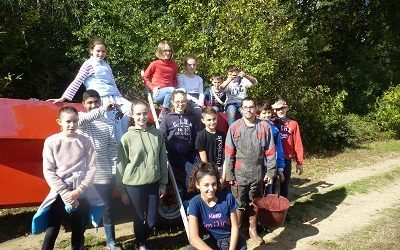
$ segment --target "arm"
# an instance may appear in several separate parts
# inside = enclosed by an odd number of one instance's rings
[[[85,152],[86,172],[85,178],[82,180],[80,184],[76,189],[81,194],[86,191],[86,190],[93,182],[96,169],[96,161],[95,152],[93,147],[89,139],[83,136],[82,136],[85,140],[85,149],[84,147]]]
[[[94,109],[89,112],[83,113],[85,112],[79,112],[79,117],[78,126],[81,127],[85,127],[89,125],[92,122],[102,117],[104,117],[105,112],[107,111],[107,107],[100,107],[96,109]]]
[[[275,144],[276,144],[277,152],[277,158],[278,174],[280,179],[280,183],[284,181],[284,176],[283,172],[285,167],[284,154],[281,136],[279,130],[277,130]],[[275,138],[275,135],[274,136]]]
[[[258,82],[256,78],[250,75],[247,75],[245,72],[241,71],[240,73],[239,71],[239,76],[247,78],[252,84],[252,86],[255,86]]]
[[[202,150],[200,151],[199,149],[198,153],[199,151],[199,155],[202,162],[208,162],[206,151]]]
[[[159,160],[161,169],[161,173],[160,188],[164,190],[164,191],[166,190],[166,186],[168,182],[168,175],[167,156],[165,144],[165,141],[162,136],[161,134],[159,140],[160,141],[160,145],[159,152],[160,157]]]
[[[65,99],[66,100],[72,100],[79,88],[85,81],[90,75],[94,74],[94,72],[93,68],[90,64],[85,62],[81,67],[77,75],[73,81],[68,87],[61,97]]]
[[[109,123],[108,129],[109,131],[109,151],[110,161],[112,165],[112,175],[115,175],[116,173],[117,158],[118,152],[118,146],[115,135],[115,128],[112,123]]]
[[[303,165],[302,167],[303,159],[303,149],[302,140],[301,138],[299,126],[297,122],[294,130],[293,133],[294,150],[295,150],[297,166],[296,167],[296,172],[300,172],[298,173],[301,174],[303,173]]]
[[[227,76],[229,77],[219,86],[219,91],[224,91],[227,87],[229,84],[233,79],[231,76]]]
[[[236,148],[234,143],[232,131],[231,127],[230,127],[227,134],[225,144],[225,159],[224,163],[226,172],[225,173],[226,177],[226,181],[229,181],[232,185],[235,180],[234,167]]]
[[[205,97],[204,93],[203,80],[200,76],[199,78],[201,81],[199,87],[199,93],[198,106],[203,107],[204,105],[204,101]]]
[[[116,186],[118,190],[121,194],[121,198],[122,202],[126,205],[129,204],[129,199],[126,192],[125,187],[125,186],[122,181],[124,176],[125,168],[129,161],[129,148],[126,148],[124,140],[123,139],[122,137],[118,147],[117,161],[116,178]]]
[[[271,181],[275,174],[276,168],[276,149],[273,137],[272,127],[268,124],[269,128],[265,138],[266,142],[266,147],[264,152],[264,156],[266,160],[266,174],[265,176],[264,181],[268,183]]]
[[[143,79],[145,83],[149,88],[152,92],[155,87],[155,84],[152,83],[153,76],[155,72],[155,64],[154,66],[155,61],[153,62],[151,62],[147,69],[145,71],[143,77]]]
[[[239,228],[237,214],[235,209],[234,211],[230,213],[231,227],[231,233],[229,250],[235,250],[236,248],[239,237]]]
[[[213,250],[200,238],[199,231],[199,224],[198,219],[196,216],[190,215],[188,216],[189,222],[189,239],[191,246],[195,247],[197,249],[208,249]]]

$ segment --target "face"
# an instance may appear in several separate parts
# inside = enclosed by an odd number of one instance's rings
[[[208,131],[215,131],[217,123],[217,116],[214,114],[205,114],[204,117],[202,117],[201,121],[205,126]]]
[[[254,102],[251,100],[246,100],[248,101],[244,101],[241,108],[242,108],[243,116],[244,118],[249,119],[255,118],[256,110],[256,108]]]
[[[197,64],[195,59],[193,59],[191,58],[187,60],[185,67],[186,71],[193,74],[195,73]]]
[[[92,111],[90,110],[96,109],[100,107],[101,103],[100,99],[96,97],[90,97],[88,98],[82,102],[83,105],[87,112]]]
[[[164,46],[162,52],[163,58],[161,58],[167,60],[171,59],[172,54],[172,50],[171,48],[168,44],[164,44]]]
[[[197,183],[196,181],[196,186],[200,191],[202,198],[207,199],[211,199],[215,198],[215,194],[217,190],[218,186],[217,180],[216,176],[204,175]]]
[[[148,116],[148,108],[146,105],[140,104],[138,104],[132,107],[132,117],[135,123],[135,127],[140,128],[145,128],[149,119]]]
[[[223,82],[219,79],[212,79],[212,85],[216,88],[218,88],[222,83]]]
[[[235,70],[233,71],[228,71],[228,77],[231,77],[233,79],[237,77],[238,73],[239,72]]]
[[[99,61],[104,60],[104,59],[106,55],[106,49],[105,45],[101,44],[96,44],[92,50],[91,49],[91,54],[95,59]]]
[[[272,117],[272,111],[270,110],[262,110],[259,116],[259,117],[261,120],[270,121]]]
[[[286,118],[286,114],[288,109],[287,107],[281,107],[283,108],[276,109],[276,113],[278,117],[282,119],[285,118]]]
[[[57,123],[61,126],[61,130],[64,135],[69,136],[74,136],[76,135],[76,131],[78,127],[78,116],[76,113],[72,113],[65,112],[61,113],[59,119],[57,119]]]
[[[175,95],[173,100],[174,112],[181,114],[183,114],[186,108],[187,104],[187,99],[185,95],[179,93]]]

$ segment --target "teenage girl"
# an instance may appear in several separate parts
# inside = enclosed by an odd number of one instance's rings
[[[200,120],[201,115],[201,111],[204,105],[203,81],[203,80],[200,76],[196,75],[197,60],[195,56],[185,56],[183,63],[186,71],[178,76],[178,88],[181,88],[185,90],[190,104],[190,107],[193,111],[198,119]]]
[[[89,216],[89,208],[90,198],[87,194],[95,189],[92,185],[95,172],[95,156],[93,146],[88,138],[77,133],[78,125],[78,114],[77,109],[67,106],[60,109],[57,121],[61,128],[61,132],[48,137],[45,141],[43,151],[43,174],[51,190],[33,218],[32,227],[32,232],[35,234],[45,230],[46,234],[42,245],[42,249],[53,249],[57,237],[61,226],[62,219],[66,217],[70,219],[72,232],[71,239],[71,249],[81,249],[84,244],[84,234]]]
[[[133,207],[132,212],[134,225],[135,243],[135,248],[140,250],[151,249],[147,241],[149,235],[157,220],[159,198],[164,196],[168,180],[167,171],[167,159],[164,139],[158,129],[147,125],[149,118],[149,108],[148,104],[142,101],[135,101],[132,105],[132,109],[131,113],[132,119],[131,125],[128,130],[121,139],[118,151],[116,181],[117,179],[117,187],[121,192],[121,198],[124,204],[132,204]]]
[[[191,249],[218,249],[231,250],[238,249],[242,250],[247,249],[245,239],[239,234],[239,226],[236,212],[238,207],[234,197],[229,191],[220,191],[219,172],[212,164],[203,162],[194,169],[189,187],[189,191],[201,193],[192,198],[189,203],[188,214],[190,239]],[[209,238],[203,240],[200,234],[200,228],[209,234]]]
[[[166,142],[166,146],[168,153],[168,158],[170,163],[173,168],[184,174],[185,178],[184,194],[184,198],[189,198],[186,187],[187,187],[195,163],[200,161],[197,150],[195,148],[195,141],[198,130],[199,132],[200,121],[197,120],[193,114],[188,113],[187,108],[187,98],[186,93],[182,90],[175,90],[171,96],[171,112],[169,112],[161,122],[160,126],[160,130]]]
[[[173,54],[173,49],[171,43],[168,41],[164,40],[159,42],[156,52],[156,57],[159,59],[150,63],[150,64],[144,73],[143,78],[146,84],[152,92],[153,100],[157,103],[162,103],[162,109],[159,116],[160,122],[169,109],[170,99],[171,94],[177,86],[177,74],[179,69],[176,63],[172,60]]]
[[[119,113],[113,110],[106,113],[106,117],[115,122],[116,136],[118,142],[122,136],[126,131],[129,125],[129,119],[130,121],[129,112],[131,107],[131,103],[123,97],[117,87],[110,65],[105,60],[107,49],[106,43],[101,38],[95,38],[90,40],[89,52],[90,58],[84,62],[75,78],[65,91],[61,98],[57,99],[49,99],[49,101],[53,101],[53,103],[57,103],[72,100],[81,85],[84,84],[87,89],[94,89],[100,94],[102,106],[107,106],[110,102],[118,104],[120,107]]]

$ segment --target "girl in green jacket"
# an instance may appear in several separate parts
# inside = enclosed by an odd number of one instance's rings
[[[159,199],[164,196],[166,187],[168,181],[166,148],[163,137],[158,129],[147,125],[149,118],[149,107],[147,103],[139,100],[132,103],[131,118],[131,125],[121,139],[118,151],[116,179],[117,177],[117,188],[120,189],[122,202],[126,205],[131,204],[133,213],[134,233],[136,237],[135,244],[135,249],[143,250],[151,248],[148,244],[147,240],[150,233],[156,222],[157,218]]]

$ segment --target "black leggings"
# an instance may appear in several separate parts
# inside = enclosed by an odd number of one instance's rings
[[[133,208],[132,212],[134,227],[134,232],[136,239],[136,244],[143,244],[147,243],[147,240],[152,229],[157,222],[159,199],[159,183],[153,183],[151,184],[132,186],[126,185],[126,190]]]
[[[64,218],[70,220],[72,233],[71,236],[71,249],[76,250],[80,249],[84,244],[84,234],[89,217],[88,215],[89,211],[89,205],[85,199],[79,199],[79,205],[77,209],[70,213],[67,213],[65,209],[65,205],[60,196],[58,195],[56,200],[51,206],[49,212],[48,223],[44,240],[42,246],[42,250],[54,249],[55,242],[59,232],[62,222]]]

